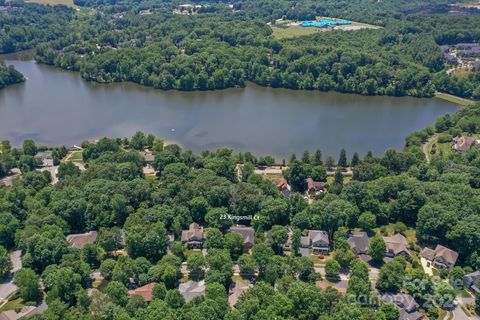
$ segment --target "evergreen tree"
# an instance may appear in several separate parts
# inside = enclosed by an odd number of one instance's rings
[[[346,153],[345,149],[342,148],[340,154],[338,164],[338,166],[342,168],[346,168],[348,165]]]
[[[302,155],[301,160],[304,164],[309,164],[310,162],[310,155],[308,150],[305,150]]]
[[[322,159],[322,153],[320,149],[317,149],[312,157],[311,161],[309,162],[314,166],[318,166],[323,164]]]
[[[353,167],[357,166],[360,162],[359,156],[357,152],[354,152],[351,162],[351,166]]]

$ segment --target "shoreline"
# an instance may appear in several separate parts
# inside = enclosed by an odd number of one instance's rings
[[[226,88],[201,90],[200,89],[190,90],[171,89],[166,90],[149,86],[131,81],[109,82],[102,82],[94,80],[88,80],[81,76],[81,72],[65,69],[60,67],[39,62],[34,59],[35,49],[30,49],[12,53],[6,53],[0,54],[0,61],[4,61],[9,66],[8,62],[15,61],[32,61],[35,63],[60,71],[78,75],[83,81],[101,85],[124,84],[128,84],[141,87],[142,88],[149,88],[164,92],[173,91],[182,93],[203,92],[218,92],[232,90],[243,90],[252,85],[273,90],[285,90],[299,92],[312,92],[333,93],[345,95],[354,95],[364,97],[377,97],[400,98],[429,99],[437,98],[460,105],[466,106],[476,102],[469,99],[459,97],[445,93],[437,92],[436,91],[434,97],[418,97],[407,95],[401,96],[379,95],[365,95],[357,93],[336,91],[336,90],[323,91],[316,89],[295,89],[283,87],[274,87],[261,85],[252,81],[248,80],[245,81],[245,86],[230,87]]]
[[[476,101],[464,98],[463,98],[449,94],[440,92],[436,92],[434,97],[440,99],[454,103],[458,104],[462,106],[466,106],[476,103],[474,102]]]

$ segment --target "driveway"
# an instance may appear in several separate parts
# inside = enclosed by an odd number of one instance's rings
[[[424,257],[421,257],[421,264],[423,269],[425,273],[431,277],[433,276],[433,270],[431,262],[427,261]]]
[[[12,266],[11,272],[9,276],[0,284],[0,306],[7,299],[9,295],[16,291],[18,287],[13,283],[13,279],[14,273],[20,269],[21,269],[22,265],[21,260],[21,252],[22,251],[19,250],[12,252],[11,256]]]
[[[474,303],[474,298],[469,298],[459,297],[455,300],[456,306],[454,310],[453,309],[454,319],[457,320],[479,320],[480,318],[480,317],[474,315],[470,317],[466,315],[464,311],[461,307],[460,305],[463,304],[470,304]]]

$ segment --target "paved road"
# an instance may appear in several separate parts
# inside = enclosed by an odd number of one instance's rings
[[[11,256],[12,266],[11,272],[10,274],[0,286],[0,306],[6,298],[12,293],[17,290],[17,286],[13,283],[13,277],[14,273],[20,269],[21,269],[22,265],[21,260],[21,252],[22,251],[19,250],[12,252]]]

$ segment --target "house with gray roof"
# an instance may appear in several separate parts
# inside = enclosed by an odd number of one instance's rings
[[[306,256],[310,255],[310,248],[314,253],[323,254],[327,254],[330,250],[330,245],[328,233],[326,231],[316,230],[309,230],[308,235],[301,237],[300,253],[302,256]]]
[[[353,251],[357,254],[363,254],[367,253],[370,244],[369,239],[369,238],[366,232],[352,232],[348,234],[347,241]]]
[[[179,291],[187,302],[191,301],[192,300],[196,297],[205,295],[206,285],[204,280],[198,282],[189,280],[191,281],[186,282],[179,285]]]
[[[396,294],[385,294],[381,296],[381,300],[385,302],[392,303],[398,307],[400,315],[398,320],[417,320],[424,319],[425,315],[419,311],[419,305],[411,295],[402,293]]]
[[[472,291],[472,292],[476,294],[480,294],[480,271],[475,271],[464,276],[463,280],[464,286]]]

